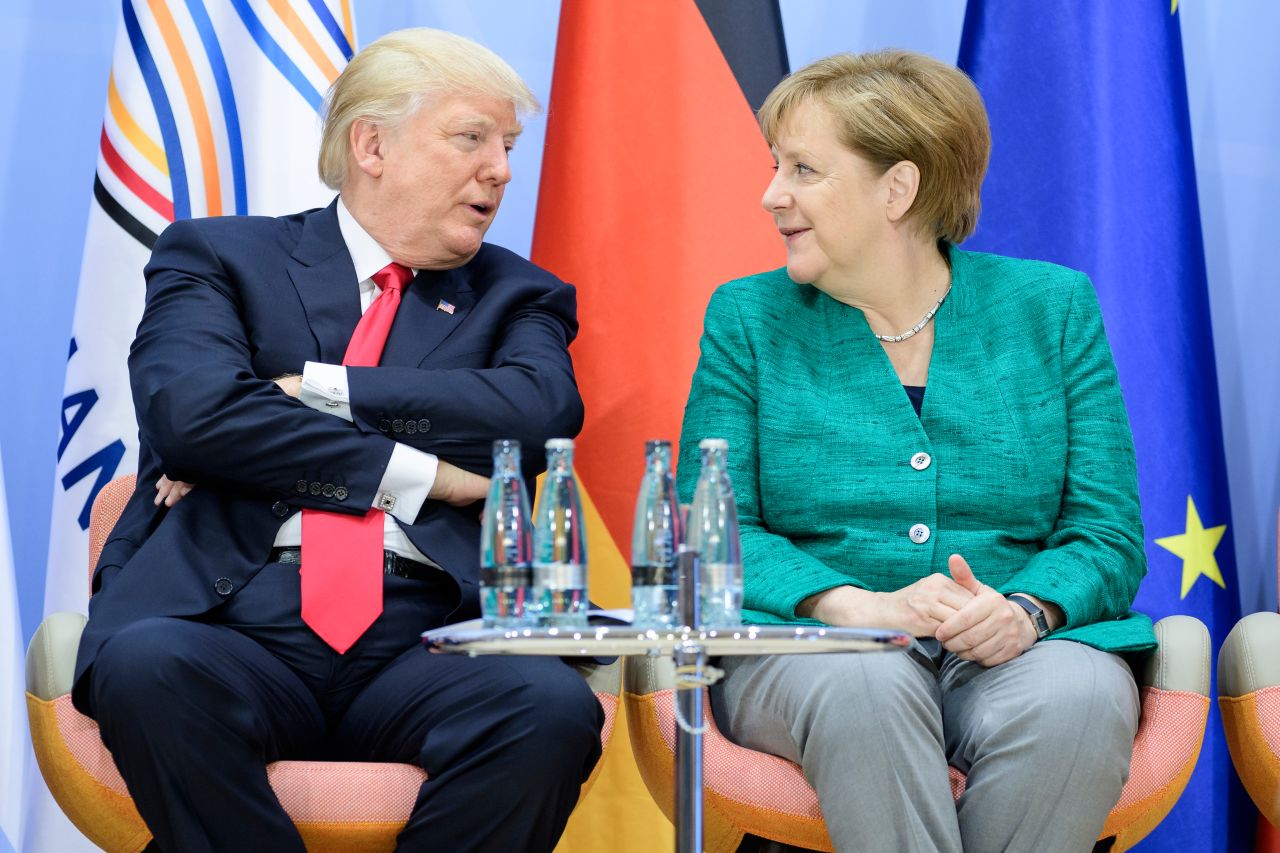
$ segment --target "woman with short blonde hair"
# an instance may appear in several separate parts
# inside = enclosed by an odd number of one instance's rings
[[[759,114],[778,167],[762,199],[787,248],[787,267],[723,284],[711,299],[682,431],[679,479],[682,500],[693,495],[700,438],[726,438],[739,512],[744,570],[744,622],[867,627],[907,632],[915,638],[908,654],[723,658],[726,678],[712,690],[714,717],[735,742],[798,762],[816,791],[837,851],[1071,851],[1091,849],[1126,780],[1139,709],[1136,685],[1122,654],[1154,648],[1151,621],[1130,609],[1145,567],[1132,438],[1094,291],[1084,274],[1049,264],[963,251],[956,246],[975,229],[991,138],[983,104],[972,82],[956,68],[920,54],[897,50],[820,59],[780,83]],[[953,802],[949,765],[968,775],[964,793]]]

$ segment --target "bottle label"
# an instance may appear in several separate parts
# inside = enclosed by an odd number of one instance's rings
[[[663,565],[648,564],[644,565],[632,565],[632,572],[633,586],[659,586],[676,585],[678,577],[678,570],[674,561],[669,564]]]
[[[585,588],[587,584],[587,570],[585,565],[581,563],[556,562],[552,563],[539,563],[534,566],[533,575],[535,585],[550,589],[576,589]]]
[[[533,581],[533,572],[531,566],[526,565],[509,565],[482,567],[480,574],[481,585],[487,587],[522,587],[531,586]]]

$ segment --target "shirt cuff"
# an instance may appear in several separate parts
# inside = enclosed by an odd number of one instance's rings
[[[341,417],[346,420],[353,423],[353,417],[351,412],[347,372],[345,366],[307,361],[304,365],[299,400],[311,408]]]
[[[392,454],[372,504],[373,508],[383,510],[405,524],[413,524],[434,483],[438,467],[438,457],[397,442],[394,447]]]

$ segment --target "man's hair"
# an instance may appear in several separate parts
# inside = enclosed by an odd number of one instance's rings
[[[972,234],[978,219],[981,185],[987,167],[991,145],[989,122],[982,99],[970,78],[955,67],[918,53],[896,49],[861,54],[843,53],[818,60],[785,78],[770,94],[758,112],[762,131],[772,146],[787,116],[799,105],[810,104],[827,109],[844,146],[874,163],[883,172],[900,161],[911,161],[919,168],[921,177],[917,197],[907,215],[921,231],[935,238],[958,244]]]
[[[326,93],[322,139],[318,162],[319,176],[329,188],[339,190],[347,178],[350,128],[355,120],[365,120],[392,131],[409,118],[429,96],[456,93],[481,95],[510,100],[519,114],[537,113],[541,107],[531,91],[511,66],[490,50],[469,39],[431,28],[412,28],[387,34],[357,53]]]

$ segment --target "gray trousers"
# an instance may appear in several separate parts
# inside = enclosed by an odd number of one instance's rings
[[[711,692],[716,722],[735,743],[797,762],[816,791],[835,849],[841,853],[928,851],[1090,851],[1126,780],[1141,707],[1131,669],[1120,657],[1069,641],[1044,641],[1013,660],[992,668],[961,660],[927,639],[902,653],[723,658],[726,677]],[[957,802],[950,793],[948,763],[968,775],[966,791]]]

